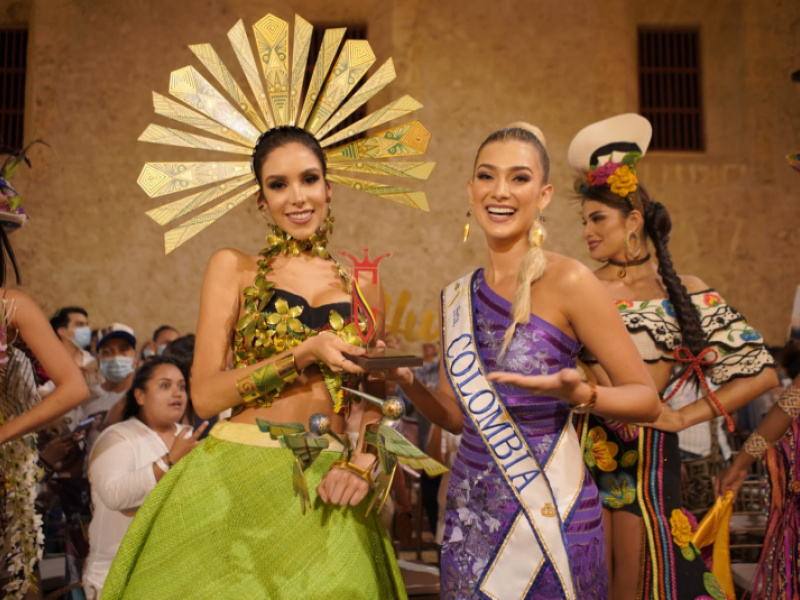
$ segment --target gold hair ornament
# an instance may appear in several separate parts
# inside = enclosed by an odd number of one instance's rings
[[[367,138],[335,145],[378,125],[400,118],[423,106],[407,94],[353,124],[337,130],[344,120],[396,78],[391,57],[356,90],[376,58],[367,40],[349,40],[342,44],[345,28],[326,31],[303,99],[302,94],[313,26],[296,14],[290,54],[289,24],[270,13],[252,26],[257,56],[241,19],[227,34],[248,85],[241,87],[210,44],[191,45],[190,49],[223,91],[219,91],[196,67],[188,66],[170,73],[169,98],[153,92],[155,113],[215,137],[151,124],[138,139],[146,142],[236,154],[242,158],[233,162],[146,162],[137,182],[151,198],[180,193],[177,198],[146,213],[163,226],[215,201],[214,205],[165,233],[165,253],[171,252],[257,192],[250,160],[261,133],[279,126],[298,126],[315,136],[325,150],[329,170],[328,181],[428,212],[427,195],[403,187],[351,177],[353,173],[427,180],[434,166],[434,162],[388,161],[383,159],[424,155],[432,134],[418,121],[407,122],[376,133]],[[256,103],[251,102],[243,87],[248,87]]]

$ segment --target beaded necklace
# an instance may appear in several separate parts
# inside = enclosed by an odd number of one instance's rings
[[[297,240],[276,225],[271,225],[272,231],[267,237],[267,246],[261,253],[254,285],[246,287],[243,292],[245,313],[235,326],[233,343],[234,353],[234,367],[239,368],[257,363],[297,346],[305,340],[324,331],[333,333],[349,344],[363,346],[354,320],[346,321],[336,310],[331,310],[328,324],[320,330],[312,330],[298,319],[303,310],[302,306],[291,307],[282,297],[275,301],[275,312],[264,312],[275,293],[275,283],[267,280],[267,275],[272,271],[271,262],[277,255],[296,256],[308,251],[312,257],[331,259],[327,250],[328,234],[332,232],[334,220],[329,211],[319,230],[306,240]],[[326,363],[318,362],[319,367],[333,402],[334,411],[339,412],[346,403],[341,387],[344,379],[351,379],[348,373],[335,373]],[[335,260],[339,274],[348,289],[350,285],[349,273]],[[257,404],[268,407],[283,389],[279,388]]]

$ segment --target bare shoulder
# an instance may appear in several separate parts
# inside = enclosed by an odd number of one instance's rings
[[[215,251],[211,256],[208,264],[210,268],[225,268],[229,269],[234,268],[238,270],[240,267],[249,265],[256,261],[257,257],[252,256],[232,248],[222,248]]]
[[[228,280],[238,279],[242,274],[251,272],[257,268],[258,256],[253,256],[231,248],[221,248],[213,253],[209,260],[206,272],[207,276],[211,276]]]
[[[26,293],[18,289],[8,289],[0,288],[0,292],[4,298],[18,306],[23,306],[33,304],[36,302]]]
[[[592,284],[597,282],[597,277],[589,268],[579,261],[566,256],[551,252],[546,252],[547,264],[545,275],[554,285],[560,288],[573,290],[585,286],[587,283]]]
[[[681,281],[686,288],[689,294],[692,294],[710,289],[710,286],[698,277],[690,275],[679,275]]]

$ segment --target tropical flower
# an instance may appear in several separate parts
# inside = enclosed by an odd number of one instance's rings
[[[629,166],[623,165],[616,170],[613,175],[608,177],[607,182],[612,192],[624,198],[629,194],[635,192],[638,181],[636,176]]]
[[[633,302],[629,300],[617,300],[615,303],[616,307],[621,311],[628,309],[633,307]]]
[[[639,435],[639,428],[635,424],[609,419],[605,419],[605,422],[608,428],[616,432],[621,439],[627,442],[637,439]]]
[[[619,509],[626,505],[632,504],[636,498],[636,486],[633,478],[630,474],[623,472],[616,474],[605,474],[600,477],[599,484],[599,488],[600,498],[603,505],[615,509]]]
[[[676,313],[673,305],[668,299],[664,299],[661,304],[663,309],[667,315],[672,317],[676,317]]]
[[[672,536],[674,541],[680,548],[687,548],[692,541],[693,535],[692,527],[687,517],[681,509],[674,509],[671,514],[669,521],[670,523]]]
[[[588,432],[588,436],[584,458],[587,465],[591,468],[597,466],[601,471],[612,472],[617,468],[617,462],[614,458],[619,450],[617,443],[607,442],[607,433],[602,427],[598,426],[593,428]]]
[[[608,179],[623,165],[620,163],[608,162],[591,171],[592,175],[592,185],[599,186],[607,185]]]
[[[740,334],[740,338],[744,341],[755,341],[761,339],[761,335],[756,331],[751,328],[746,326],[744,330]]]
[[[704,304],[708,307],[713,307],[718,305],[722,303],[722,299],[719,295],[712,293],[706,293],[703,297]]]

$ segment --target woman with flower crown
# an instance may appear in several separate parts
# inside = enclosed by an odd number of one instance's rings
[[[605,541],[598,491],[581,461],[580,445],[572,424],[572,412],[592,412],[612,419],[654,420],[660,412],[654,387],[610,299],[596,278],[577,261],[543,250],[542,213],[552,199],[553,187],[549,182],[549,159],[540,130],[527,124],[518,122],[491,134],[478,149],[472,178],[468,181],[469,215],[474,214],[489,246],[486,266],[449,285],[441,295],[442,355],[439,392],[425,387],[410,370],[400,369],[390,373],[425,416],[449,431],[463,435],[448,488],[441,559],[443,599],[605,599],[608,595],[605,566]],[[596,352],[612,377],[601,387],[583,381],[575,364],[581,343]]]
[[[34,504],[37,493],[37,482],[43,470],[52,472],[52,466],[39,459],[36,449],[36,431],[78,405],[88,397],[89,392],[81,373],[56,336],[48,320],[34,301],[23,291],[5,288],[7,260],[11,262],[18,284],[20,274],[7,236],[26,222],[27,217],[20,204],[21,198],[9,181],[16,169],[24,160],[26,148],[17,152],[7,153],[0,169],[0,464],[2,476],[0,491],[0,571],[11,576],[6,580],[0,575],[0,587],[5,593],[3,598],[23,598],[36,584],[34,569],[41,557],[43,536],[41,529],[42,519],[35,511]],[[23,343],[45,369],[57,386],[43,401],[39,397],[32,367],[25,351],[20,347]]]
[[[692,540],[692,524],[681,508],[680,459],[677,432],[720,415],[732,412],[777,384],[772,359],[760,335],[720,295],[697,277],[676,275],[668,247],[671,221],[665,206],[651,198],[636,176],[636,165],[646,151],[653,131],[649,122],[637,114],[623,114],[585,127],[571,142],[568,156],[570,165],[582,174],[577,186],[581,199],[585,238],[592,258],[607,263],[594,272],[613,299],[660,393],[670,385],[697,385],[699,400],[674,411],[665,403],[659,420],[644,427],[602,415],[589,415],[581,424],[584,459],[599,487],[607,533],[611,598],[622,600],[635,597],[665,599],[726,598],[716,579],[706,568]],[[582,357],[600,383],[608,381],[607,369],[597,363],[592,349],[588,348]],[[702,371],[719,389],[714,393],[706,383]]]

